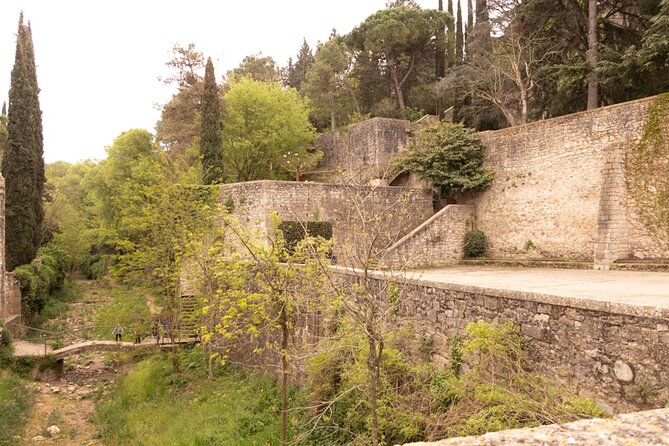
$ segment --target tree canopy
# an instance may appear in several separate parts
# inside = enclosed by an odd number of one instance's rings
[[[226,106],[224,119],[223,138],[225,149],[224,155],[227,177],[234,181],[246,181],[282,178],[285,174],[280,167],[287,153],[305,154],[312,142],[316,132],[309,121],[307,102],[299,96],[295,90],[290,88],[285,91],[279,83],[264,83],[244,78],[231,86],[224,98]]]
[[[7,269],[11,270],[19,265],[31,262],[36,255],[42,240],[42,226],[44,215],[43,204],[45,177],[43,155],[42,116],[38,98],[39,90],[37,79],[31,28],[23,23],[23,15],[21,14],[18,26],[15,61],[11,76],[7,130],[7,141],[2,160],[2,170],[6,183],[5,191],[6,197],[6,255]]]
[[[482,189],[488,186],[493,178],[493,173],[483,169],[483,145],[474,130],[467,128],[460,124],[439,123],[430,125],[422,129],[417,135],[408,154],[398,161],[396,165],[397,169],[414,173],[421,178],[429,181],[434,185],[444,188],[448,192],[462,192]]]

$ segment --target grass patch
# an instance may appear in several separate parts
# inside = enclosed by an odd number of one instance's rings
[[[134,290],[123,286],[119,286],[112,289],[111,294],[112,294],[110,303],[106,306],[97,311],[94,318],[96,327],[94,331],[96,339],[103,339],[114,340],[113,329],[116,324],[121,324],[125,330],[123,341],[133,341],[133,327],[138,324],[143,327],[145,332],[149,331],[151,317],[144,293],[138,290]]]
[[[197,349],[181,355],[182,363],[187,369],[192,365],[191,371],[180,374],[173,374],[169,360],[160,356],[155,356],[139,363],[114,388],[110,399],[98,405],[94,418],[102,438],[106,443],[139,446],[190,446],[259,445],[274,444],[280,435],[280,393],[274,379],[253,373],[248,374],[234,369],[219,370],[217,379],[213,381],[206,380],[197,356],[203,357]]]
[[[14,437],[22,434],[25,425],[28,412],[32,405],[32,399],[29,392],[26,388],[23,380],[8,372],[0,370],[0,446],[11,446],[17,444],[17,440]]]

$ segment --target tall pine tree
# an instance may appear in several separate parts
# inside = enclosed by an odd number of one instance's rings
[[[7,147],[2,162],[2,172],[6,180],[6,233],[5,244],[7,269],[12,270],[17,266],[29,262],[35,257],[42,239],[43,201],[45,179],[43,155],[42,119],[38,96],[39,91],[37,80],[33,45],[30,26],[23,23],[23,14],[21,14],[18,27],[15,62],[11,75],[7,131],[8,135]]]
[[[302,84],[306,79],[307,73],[315,61],[315,57],[305,39],[303,39],[303,43],[300,49],[295,63],[288,67],[287,85],[301,91]]]
[[[222,126],[220,108],[220,103],[216,84],[213,64],[210,57],[208,58],[205,69],[205,73],[201,106],[200,148],[202,157],[203,180],[204,184],[215,184],[223,182],[224,174],[222,134]]]

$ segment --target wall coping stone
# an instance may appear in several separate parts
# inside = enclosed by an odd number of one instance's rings
[[[369,271],[367,276],[381,280],[390,280],[403,284],[435,288],[444,290],[486,295],[492,297],[520,300],[571,308],[628,316],[662,319],[669,319],[669,308],[664,308],[647,305],[636,305],[621,303],[602,301],[589,298],[578,298],[547,294],[497,288],[492,288],[467,285],[424,279],[410,275],[420,274],[419,271],[392,272],[376,271]],[[329,267],[336,272],[357,277],[362,270],[337,266]]]
[[[552,446],[574,444],[585,446],[650,445],[669,445],[669,409],[659,409],[647,411],[630,413],[619,415],[611,419],[596,419],[582,420],[565,424],[556,424],[524,429],[510,429],[477,436],[452,438],[435,442],[422,442],[406,444],[403,446],[500,446],[529,445]]]

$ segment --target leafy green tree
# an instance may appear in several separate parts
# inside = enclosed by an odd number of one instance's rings
[[[211,184],[222,183],[224,178],[223,147],[221,130],[222,126],[221,115],[221,110],[215,78],[213,63],[209,57],[206,65],[201,106],[200,141],[200,148],[202,159],[202,176],[204,184]]]
[[[148,131],[141,129],[134,129],[125,132],[118,136],[107,150],[107,158],[85,176],[84,186],[90,191],[93,211],[99,220],[99,234],[105,244],[111,247],[117,255],[122,255],[135,249],[141,237],[153,224],[150,208],[160,198],[160,191],[166,188],[168,182],[164,176],[161,164],[161,152]]]
[[[279,83],[263,83],[248,79],[243,79],[231,86],[225,97],[225,125],[223,129],[224,156],[227,176],[234,181],[248,181],[279,178],[283,175],[281,167],[285,154],[289,152],[303,155],[311,145],[315,132],[309,121],[307,102],[293,89],[284,90]]]
[[[391,84],[401,113],[405,113],[405,93],[408,81],[415,72],[422,57],[433,61],[433,40],[450,22],[452,18],[447,12],[432,10],[424,10],[413,7],[399,6],[377,12],[369,17],[349,34],[348,39],[349,44],[358,51],[367,52],[381,66],[389,72]]]
[[[31,28],[23,23],[23,15],[21,14],[18,26],[15,61],[11,76],[11,85],[9,93],[9,105],[7,129],[8,137],[7,147],[2,160],[2,172],[6,181],[6,247],[7,269],[11,270],[21,264],[28,263],[34,258],[41,243],[43,217],[43,202],[45,178],[44,171],[42,126],[41,113],[38,96],[39,90],[37,83]]]
[[[73,271],[86,256],[96,242],[98,230],[98,221],[93,218],[89,193],[84,186],[84,178],[90,171],[96,167],[90,160],[74,164],[59,161],[46,166],[46,171],[50,193],[50,198],[45,207],[45,228],[51,228],[54,232],[51,236],[56,244],[64,249],[71,257]]]
[[[228,72],[227,78],[229,82],[233,82],[243,77],[247,77],[260,82],[278,82],[280,79],[280,73],[275,62],[272,57],[268,56],[263,57],[261,53],[247,56],[246,55],[238,67]]]
[[[314,62],[307,73],[306,81],[303,85],[302,91],[310,99],[314,121],[321,127],[325,127],[322,123],[329,121],[330,127],[333,131],[337,129],[337,123],[345,124],[350,121],[350,116],[355,112],[360,113],[356,97],[354,80],[350,77],[351,56],[343,45],[335,38],[318,46]]]
[[[409,152],[397,162],[396,166],[399,170],[412,172],[421,178],[431,182],[434,186],[441,187],[446,196],[470,190],[479,190],[488,186],[493,179],[494,173],[483,169],[483,144],[474,130],[467,128],[460,124],[439,123],[428,126],[422,129],[416,137]]]

